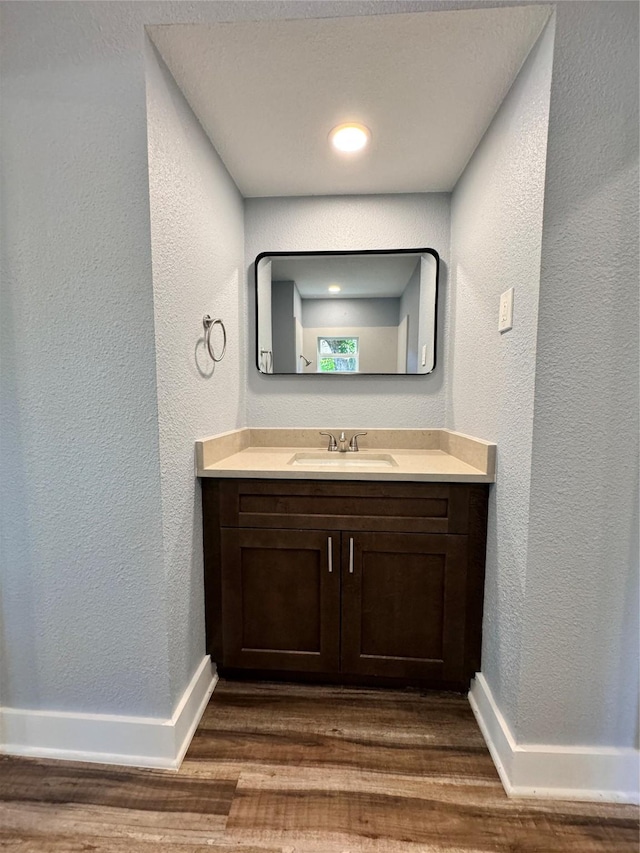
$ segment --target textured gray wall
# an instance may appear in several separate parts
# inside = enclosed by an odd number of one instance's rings
[[[160,57],[149,42],[147,52],[147,111],[157,388],[160,446],[164,567],[167,581],[166,608],[168,621],[171,692],[173,703],[179,699],[204,655],[204,625],[202,523],[199,482],[194,477],[193,438],[236,428],[244,424],[244,346],[239,299],[245,294],[240,284],[243,267],[244,240],[243,199]],[[225,359],[214,367],[204,345],[202,319],[204,313],[223,318],[229,334]],[[213,344],[219,351],[221,336],[214,329]]]
[[[432,374],[425,376],[360,377],[346,382],[320,376],[300,378],[262,376],[253,368],[254,358],[247,359],[247,422],[255,426],[323,426],[328,413],[347,428],[367,426],[420,427],[443,423],[445,414],[445,378],[447,367],[443,354],[447,331],[447,263],[449,256],[449,218],[450,196],[445,194],[416,194],[400,196],[383,196],[250,199],[245,202],[245,255],[249,287],[253,289],[253,259],[262,251],[286,251],[434,247],[441,255],[441,282],[438,327],[440,331],[438,367]],[[249,340],[253,340],[255,324],[254,307],[249,303]]]
[[[516,725],[525,592],[536,346],[546,144],[553,45],[553,27],[549,25],[530,55],[452,195],[452,304],[453,330],[449,338],[447,426],[498,443],[498,478],[490,499],[482,670],[511,729]],[[497,328],[500,293],[512,285],[515,289],[514,329],[501,336]]]
[[[1,500],[3,524],[2,596],[4,645],[3,703],[20,708],[139,714],[170,713],[168,642],[163,551],[145,123],[145,88],[141,33],[116,7],[108,16],[83,4],[15,3],[2,6],[0,66],[2,110],[2,394],[3,406]]]
[[[517,735],[522,742],[579,743],[633,747],[638,725],[638,280],[638,4],[621,2],[559,3],[550,115],[537,355],[527,579]]]
[[[397,326],[400,298],[374,298],[352,299],[345,298],[341,299],[302,299],[302,322],[304,327],[334,326],[369,327]]]
[[[638,8],[633,3],[572,3],[558,4],[546,171],[538,155],[543,147],[551,34],[549,28],[529,59],[455,191],[452,204],[453,316],[448,424],[498,441],[498,481],[491,501],[482,669],[517,742],[626,747],[637,744],[638,694],[638,184]],[[501,339],[496,332],[498,295],[511,284],[515,285],[514,329]],[[541,178],[544,182],[544,225],[539,229]],[[541,256],[540,286],[533,279]],[[525,110],[517,108],[517,98],[524,93]]]

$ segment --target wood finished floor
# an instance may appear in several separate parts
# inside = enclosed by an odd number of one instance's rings
[[[0,760],[0,850],[24,853],[170,853],[397,853],[424,853],[494,851],[501,853],[599,853],[635,853],[639,850],[636,807],[532,800],[507,799],[466,699],[448,694],[219,682],[179,773],[5,757]]]

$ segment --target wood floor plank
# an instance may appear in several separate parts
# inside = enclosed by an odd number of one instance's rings
[[[91,851],[101,853],[153,853],[159,851],[170,853],[286,853],[286,848],[279,846],[270,846],[238,845],[237,841],[208,839],[201,842],[187,843],[176,842],[171,839],[164,840],[156,838],[139,839],[125,838],[105,838],[93,837],[89,842],[85,836],[61,835],[54,837],[25,833],[20,839],[0,829],[0,850],[10,853],[87,853]]]
[[[631,821],[631,825],[637,827],[637,808],[622,804],[571,802],[558,800],[529,798],[525,800],[507,797],[500,783],[487,783],[483,780],[458,779],[441,777],[429,779],[387,773],[299,768],[243,772],[238,782],[237,794],[247,791],[284,791],[325,792],[340,791],[348,794],[352,792],[441,802],[445,808],[454,808],[460,805],[478,810],[488,809],[495,814],[504,814],[508,820],[511,814],[532,813],[543,819],[546,814],[552,822],[559,815],[568,819],[575,817],[580,822],[587,812],[590,818],[605,821]]]
[[[471,748],[423,747],[410,743],[378,743],[367,739],[347,738],[340,736],[308,735],[302,736],[296,732],[275,734],[219,732],[198,737],[193,745],[191,760],[217,758],[223,761],[233,761],[239,764],[254,764],[280,766],[337,767],[350,767],[382,772],[388,771],[425,777],[446,775],[458,778],[470,777],[495,780],[498,775],[487,751],[479,747]]]
[[[247,764],[240,776],[237,791],[246,788],[257,789],[322,791],[341,790],[367,792],[384,794],[391,793],[401,796],[429,798],[434,791],[446,800],[456,801],[472,801],[481,804],[488,800],[493,801],[500,797],[506,808],[515,801],[506,798],[500,781],[480,778],[459,778],[447,776],[422,777],[339,767],[334,768],[301,766],[265,766]],[[207,763],[193,762],[188,770],[195,775],[207,772]]]
[[[342,846],[366,849],[367,840],[384,839],[399,850],[405,845],[415,845],[441,850],[518,852],[527,853],[543,850],[561,850],[573,853],[591,853],[595,851],[637,851],[637,828],[633,819],[612,819],[605,824],[599,818],[582,815],[569,816],[545,812],[495,809],[486,803],[481,807],[459,803],[453,804],[437,799],[415,798],[347,791],[259,791],[243,788],[237,791],[225,833],[231,836],[240,829],[239,837],[250,838],[260,826],[260,836],[273,841],[285,839],[299,845],[307,837],[314,838],[319,835],[337,839]]]
[[[0,804],[0,825],[5,831],[12,830],[15,835],[44,832],[48,837],[68,835],[85,835],[89,838],[126,838],[144,840],[149,838],[165,842],[193,841],[204,842],[212,838],[223,838],[227,820],[227,815],[200,815],[196,813],[141,811],[103,807],[98,808],[63,804],[6,804]]]
[[[135,811],[167,812],[180,812],[213,815],[228,815],[237,782],[237,776],[233,779],[190,779],[179,773],[67,762],[46,762],[5,756],[0,759],[0,802],[30,802],[60,804],[91,805],[95,807],[122,808]]]
[[[199,853],[206,850],[226,853],[457,853],[638,853],[638,809],[629,806],[591,803],[508,799],[505,794],[466,699],[458,695],[280,684],[243,684],[220,681],[179,773],[5,757],[0,760],[0,850],[14,853]]]
[[[395,690],[385,691],[360,688],[334,687],[312,688],[288,684],[284,693],[281,685],[267,683],[258,685],[234,684],[233,691],[223,689],[206,711],[199,728],[199,733],[211,730],[253,731],[268,732],[288,729],[303,732],[350,735],[366,738],[414,741],[425,744],[484,748],[485,744],[467,702],[459,694],[427,693],[415,690],[399,691]]]
[[[441,775],[498,781],[498,776],[468,704],[456,694],[434,694],[428,697],[415,691],[379,691],[351,688],[294,687],[291,695],[279,685],[265,684],[250,688],[245,685],[221,691],[205,715],[188,752],[189,761],[216,759],[246,765],[349,767],[382,772],[387,771],[421,776]]]

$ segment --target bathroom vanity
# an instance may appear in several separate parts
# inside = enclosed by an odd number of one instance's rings
[[[198,472],[202,482],[208,650],[223,676],[371,684],[420,685],[464,690],[478,669],[480,655],[488,490],[494,475],[495,446],[442,430],[373,430],[367,435],[369,447],[358,454],[324,454],[320,448],[301,452],[314,430],[243,430],[198,444]]]

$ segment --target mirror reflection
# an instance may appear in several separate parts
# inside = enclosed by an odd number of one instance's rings
[[[435,368],[436,309],[439,256],[432,248],[389,251],[345,252],[263,253],[256,258],[257,345],[257,367],[263,374],[318,374],[340,376],[371,374],[427,374]]]

